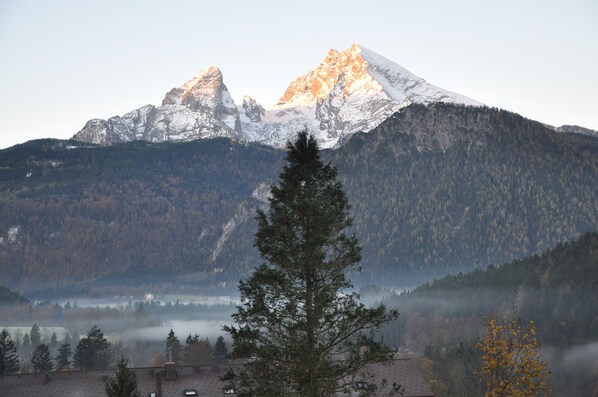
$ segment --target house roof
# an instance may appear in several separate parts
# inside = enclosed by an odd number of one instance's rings
[[[109,378],[114,377],[115,370],[52,372],[45,374],[28,374],[6,375],[0,377],[0,394],[8,396],[69,397],[105,397],[105,385]],[[137,375],[138,387],[142,396],[149,396],[153,392],[159,397],[177,397],[184,396],[186,390],[197,390],[197,396],[210,397],[224,395],[224,386],[220,379],[228,367],[239,367],[241,364],[225,365],[219,366],[176,366],[176,378],[172,380],[166,380],[164,367],[132,368]],[[418,370],[415,362],[410,359],[395,359],[389,365],[373,364],[363,371],[363,380],[381,385],[382,380],[386,380],[387,388],[391,388],[394,382],[402,385],[405,389],[405,397],[429,397],[433,396]]]

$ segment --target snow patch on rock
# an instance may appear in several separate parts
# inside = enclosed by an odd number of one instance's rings
[[[234,216],[225,224],[223,226],[221,235],[217,241],[214,249],[211,256],[211,261],[214,262],[222,251],[223,247],[230,237],[237,226],[248,219],[249,215],[248,211],[243,204],[240,204]]]
[[[271,196],[271,191],[270,186],[269,184],[264,182],[257,186],[252,193],[252,197],[258,201],[262,203],[268,203],[268,201]]]

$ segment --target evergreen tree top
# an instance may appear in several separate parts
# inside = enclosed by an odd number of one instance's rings
[[[128,367],[128,361],[121,357],[117,365],[116,376],[107,383],[105,387],[107,397],[141,397],[141,393],[138,389],[136,376],[133,370]]]
[[[53,370],[54,366],[53,360],[54,360],[50,352],[49,346],[41,342],[35,349],[31,358],[31,362],[35,371],[38,372],[47,372]]]
[[[16,346],[15,345],[9,332],[4,328],[0,333],[0,374],[6,373],[10,374],[13,373],[17,373],[19,370],[19,358]]]

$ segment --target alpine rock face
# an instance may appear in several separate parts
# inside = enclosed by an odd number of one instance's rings
[[[174,141],[188,141],[197,139],[218,137],[241,138],[241,125],[238,110],[224,83],[221,71],[215,67],[211,67],[203,71],[187,82],[181,87],[172,89],[167,93],[160,106],[147,105],[121,116],[115,116],[107,120],[95,119],[88,121],[82,130],[76,134],[73,138],[80,141],[108,145],[113,143],[141,140],[153,142]]]
[[[168,141],[186,141],[203,138],[226,137],[242,140],[259,142],[280,148],[300,130],[306,127],[316,136],[321,146],[325,148],[337,147],[350,135],[359,131],[369,131],[377,126],[398,110],[412,103],[427,104],[438,102],[478,106],[482,104],[466,97],[432,85],[393,62],[369,50],[355,44],[343,52],[331,50],[317,68],[292,82],[277,103],[266,110],[253,98],[246,96],[239,107],[235,104],[223,82],[222,74],[218,68],[212,67],[202,72],[179,88],[175,88],[166,94],[161,106],[148,105],[121,116],[116,116],[106,120],[93,119],[88,122],[83,129],[74,136],[76,140],[100,144],[107,144],[137,140],[157,142]]]

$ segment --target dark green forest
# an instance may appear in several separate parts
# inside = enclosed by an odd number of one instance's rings
[[[264,200],[251,194],[259,187],[275,182],[285,152],[261,145],[216,139],[173,144],[138,142],[99,148],[71,141],[37,140],[0,151],[0,284],[32,296],[47,297],[74,294],[120,294],[130,288],[179,289],[183,291],[235,289],[236,283],[261,262],[253,246],[255,210]],[[370,132],[355,134],[337,150],[324,150],[323,158],[336,164],[355,218],[354,230],[363,248],[363,273],[353,278],[357,285],[375,284],[393,287],[413,286],[447,274],[481,268],[538,253],[598,228],[598,139],[586,136],[558,133],[541,124],[502,110],[440,105],[407,107]]]
[[[17,293],[16,293],[5,287],[0,286],[0,304],[7,305],[20,305],[24,304],[29,303],[29,299]]]
[[[355,231],[363,246],[364,267],[377,269],[368,273],[374,282],[390,275],[383,270],[392,269],[394,280],[406,281],[413,286],[421,283],[424,279],[412,276],[425,274],[429,280],[453,273],[494,264],[500,264],[554,247],[560,242],[577,238],[583,232],[598,230],[598,140],[588,137],[559,134],[538,123],[508,112],[491,109],[475,110],[470,108],[439,104],[432,106],[412,106],[398,113],[369,133],[356,135],[330,157],[339,167],[355,216]]]
[[[525,323],[531,320],[535,322],[538,339],[544,347],[543,353],[552,371],[552,385],[557,395],[591,395],[598,385],[598,363],[595,359],[595,350],[598,346],[598,239],[598,232],[584,234],[579,240],[559,245],[552,250],[498,267],[493,266],[465,274],[452,275],[424,285],[387,302],[390,307],[397,307],[401,314],[398,321],[384,331],[387,340],[424,354],[423,369],[438,395],[476,395],[479,386],[474,371],[479,370],[481,353],[472,348],[481,335],[483,316],[496,312],[508,314]]]
[[[275,174],[282,154],[264,146],[239,144],[220,139],[179,144],[151,144],[139,142],[107,148],[83,147],[78,142],[48,140],[31,142],[5,150],[0,155],[0,180],[2,196],[0,200],[0,230],[5,231],[18,226],[18,233],[12,242],[8,236],[0,249],[0,268],[3,284],[31,290],[68,285],[73,292],[93,294],[93,289],[130,280],[131,284],[143,289],[143,284],[178,283],[200,281],[212,273],[205,258],[220,233],[221,224],[236,211],[240,202],[248,197],[259,183]],[[104,289],[103,293],[119,292]]]

